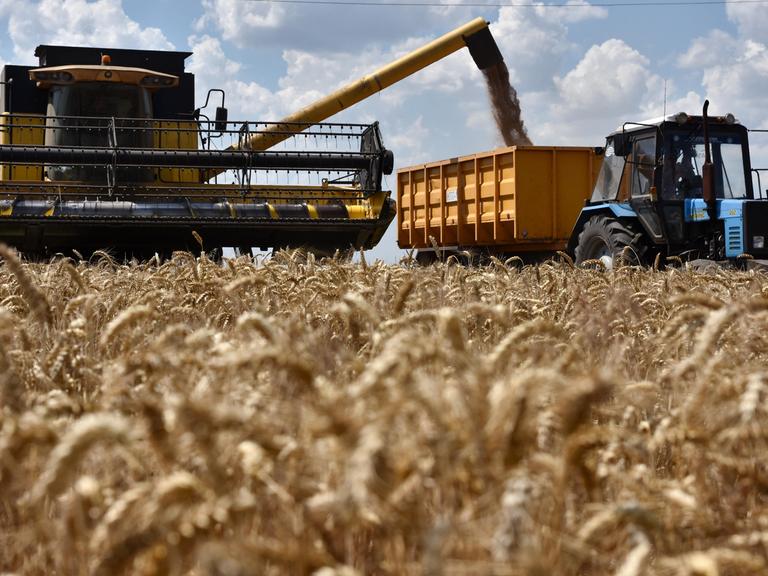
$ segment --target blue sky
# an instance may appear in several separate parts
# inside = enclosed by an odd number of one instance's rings
[[[751,128],[768,128],[764,112],[768,83],[768,3],[691,6],[596,7],[583,0],[569,0],[576,8],[547,8],[548,1],[532,8],[308,6],[235,0],[0,0],[0,60],[6,63],[34,63],[33,47],[41,43],[188,50],[196,52],[187,65],[197,76],[198,95],[213,87],[225,88],[231,119],[274,120],[478,15],[488,19],[521,97],[523,116],[535,144],[601,145],[605,134],[625,120],[637,120],[662,114],[667,84],[667,112],[699,110],[705,97],[711,100],[714,113],[732,112]],[[336,119],[360,122],[380,120],[386,144],[394,150],[397,167],[489,149],[501,145],[491,120],[481,76],[464,50],[346,112]],[[397,257],[393,233],[388,235],[374,255],[391,260]],[[768,137],[752,142],[755,159],[768,166]]]

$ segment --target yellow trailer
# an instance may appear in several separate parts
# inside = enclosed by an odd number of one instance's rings
[[[421,261],[428,261],[439,254],[467,250],[496,255],[531,255],[564,250],[580,212],[592,193],[602,160],[593,148],[579,147],[513,146],[456,158],[403,168],[397,171],[397,205],[398,245],[404,249],[418,249]]]

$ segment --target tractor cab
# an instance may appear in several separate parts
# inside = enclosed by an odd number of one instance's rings
[[[760,216],[768,203],[754,200],[749,155],[748,130],[731,115],[717,117],[680,115],[639,123],[628,123],[607,137],[603,163],[591,199],[583,210],[572,235],[570,246],[580,262],[597,258],[610,265],[617,253],[623,253],[625,259],[639,263],[646,262],[657,253],[695,258],[724,259],[735,258],[745,252],[763,256],[765,234],[758,230],[766,220]],[[746,221],[756,232],[750,236],[745,226]]]

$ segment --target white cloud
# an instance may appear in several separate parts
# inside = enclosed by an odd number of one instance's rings
[[[708,97],[712,100],[714,108],[719,111],[730,111],[754,125],[764,119],[765,105],[765,95],[768,91],[768,49],[765,45],[747,39],[743,44],[743,52],[737,57],[706,68],[703,74],[702,82]]]
[[[203,104],[209,89],[216,88],[225,90],[227,107],[231,110],[230,119],[235,120],[278,118],[282,110],[276,110],[277,95],[255,82],[246,82],[239,79],[241,64],[230,59],[226,56],[219,40],[210,36],[192,36],[188,39],[193,55],[187,62],[187,70],[195,74],[196,101],[199,106]]]
[[[286,9],[284,5],[267,2],[244,2],[236,0],[202,0],[204,13],[195,24],[198,31],[203,31],[212,26],[218,29],[225,39],[238,41],[244,44],[251,34],[257,34],[260,30],[269,29],[274,29],[284,24],[284,20]]]
[[[492,24],[491,29],[509,68],[512,82],[521,85],[530,90],[538,90],[551,86],[553,79],[560,69],[563,57],[572,46],[568,38],[568,27],[554,16],[561,16],[564,10],[542,9],[533,10],[510,8],[502,8],[499,12],[498,20]]]
[[[386,141],[395,149],[399,164],[403,158],[423,159],[465,153],[502,144],[495,131],[483,79],[466,50],[462,50],[333,118],[352,121],[381,120]],[[589,82],[578,77],[590,66],[600,67],[601,62],[612,68],[619,59],[618,71],[625,71],[617,98],[634,94],[634,70],[629,67],[638,59],[645,78],[648,61],[624,45],[606,43],[599,56],[592,55],[576,71],[557,80],[565,56],[575,47],[568,38],[568,23],[589,18],[603,18],[606,12],[590,6],[581,0],[571,2],[586,7],[560,10],[543,7],[530,10],[502,8],[491,27],[525,106],[522,117],[545,144],[563,143],[569,136],[546,128],[552,112],[559,107],[563,116],[571,112],[562,94],[565,90],[577,92],[580,99],[573,113],[594,104],[589,99]],[[283,58],[286,68],[273,91],[257,83],[240,81],[237,77],[242,68],[224,54],[221,42],[210,35],[190,36],[190,47],[195,53],[188,67],[197,74],[198,98],[203,97],[208,87],[225,87],[232,118],[277,119],[421,46],[435,36],[410,36],[384,46],[374,42],[355,52],[321,52],[298,47],[287,36]],[[216,17],[223,36],[237,42],[237,35],[255,27],[236,16],[244,14],[242,4],[223,0],[203,0],[208,12],[201,22],[210,26]],[[428,129],[431,135],[419,148],[405,146]],[[602,133],[593,130],[580,138],[582,143],[593,143],[589,136]],[[259,10],[259,24],[266,22],[266,12]],[[279,31],[291,30],[289,24],[280,24]],[[612,48],[619,50],[612,61],[609,57]],[[622,108],[621,100],[617,100],[613,107]],[[215,16],[212,9],[222,8]]]
[[[396,9],[349,5],[339,9],[331,9],[327,6],[292,5],[232,0],[202,0],[203,15],[196,23],[198,33],[220,33],[223,40],[233,43],[240,47],[275,46],[326,52],[335,52],[352,47],[364,50],[374,43],[387,43],[423,33],[426,26],[429,33],[442,28],[446,31],[472,17],[472,9],[461,7],[433,7],[427,10],[423,8],[401,7]]]
[[[651,114],[663,97],[663,80],[651,71],[649,60],[644,56],[621,40],[611,39],[599,45],[592,46],[577,65],[563,76],[555,79],[556,92],[538,95],[539,105],[530,98],[523,98],[523,103],[534,113],[527,119],[534,141],[550,144],[563,144],[590,145],[600,142],[606,134],[625,121],[639,121]]]
[[[703,70],[708,67],[714,66],[726,59],[731,59],[737,57],[741,49],[740,43],[729,34],[721,30],[712,30],[708,35],[694,39],[686,52],[678,58],[678,64],[683,68]]]
[[[646,96],[647,85],[652,75],[648,72],[649,64],[648,59],[619,39],[611,39],[602,44],[591,47],[577,66],[563,77],[556,80],[558,90],[564,102],[564,110],[569,111],[588,111],[591,116],[610,114],[625,110],[628,103],[634,108],[638,107]]]
[[[732,4],[725,7],[728,18],[737,26],[738,34],[732,35],[720,30],[714,30],[704,37],[694,39],[687,50],[679,59],[679,65],[686,69],[701,70],[701,85],[707,97],[711,100],[713,114],[732,112],[746,125],[753,128],[765,125],[765,95],[768,91],[768,6],[753,4]]]
[[[745,38],[758,41],[764,43],[768,43],[768,5],[762,4],[730,4],[726,6],[726,13],[729,19],[737,25],[740,35]]]
[[[419,115],[414,122],[410,123],[407,127],[403,126],[387,139],[387,143],[390,148],[398,150],[398,166],[406,166],[414,164],[424,161],[424,156],[425,148],[432,137],[431,130],[424,126],[423,116]]]
[[[15,0],[0,4],[0,14],[8,15],[8,34],[13,43],[16,57],[20,62],[34,62],[33,53],[37,44],[53,44],[156,49],[174,49],[159,27],[143,27],[127,16],[123,9],[121,0],[43,0],[36,2],[28,0]]]
[[[608,12],[606,8],[594,6],[585,0],[569,0],[564,5],[568,7],[548,7],[543,4],[535,10],[540,16],[568,23],[572,23],[584,21],[592,19],[602,19],[608,17]]]

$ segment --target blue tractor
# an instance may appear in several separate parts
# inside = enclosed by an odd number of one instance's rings
[[[708,100],[700,117],[682,113],[646,123],[628,123],[608,136],[604,153],[604,161],[591,198],[584,207],[573,230],[568,247],[578,264],[598,259],[609,269],[620,256],[633,264],[650,264],[657,255],[680,257],[687,260],[704,259],[719,261],[735,259],[745,253],[757,258],[768,257],[768,201],[754,192],[747,128],[737,122],[733,116],[707,117]]]

